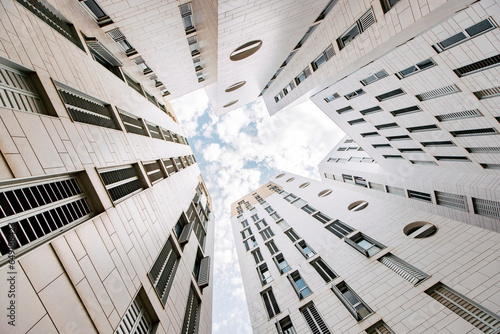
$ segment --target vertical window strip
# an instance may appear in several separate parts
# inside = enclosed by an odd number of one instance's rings
[[[186,307],[183,324],[182,328],[181,333],[188,334],[197,334],[198,332],[201,303],[194,288],[191,286]]]
[[[151,282],[162,304],[165,305],[166,303],[176,270],[180,260],[180,256],[174,248],[171,238],[169,238],[160,252],[148,274]]]
[[[125,313],[120,323],[114,333],[115,334],[121,334],[144,333],[149,333],[152,329],[152,322],[150,318],[142,304],[138,298],[136,297]]]

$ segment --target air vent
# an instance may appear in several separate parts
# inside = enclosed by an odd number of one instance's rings
[[[408,140],[412,140],[410,139],[412,138],[407,135],[400,135],[396,136],[392,136],[386,137],[389,141],[397,141]]]
[[[362,32],[364,31],[373,24],[375,23],[375,18],[373,12],[374,11],[370,8],[358,21],[361,26],[361,30]]]
[[[487,216],[495,218],[500,218],[500,202],[493,201],[489,200],[474,198],[472,198],[475,213],[480,215]]]
[[[377,99],[377,100],[381,102],[393,98],[406,94],[402,89],[398,88],[398,89],[391,91],[374,97]]]
[[[431,131],[440,130],[440,128],[436,125],[433,124],[429,125],[419,126],[407,128],[407,130],[411,133],[420,132]]]
[[[466,147],[465,149],[470,153],[500,153],[500,147]]]
[[[500,85],[499,87],[495,87],[488,89],[483,90],[475,92],[474,91],[474,95],[479,99],[483,99],[495,97],[500,95]]]
[[[455,69],[454,72],[460,77],[461,77],[481,71],[498,66],[500,63],[500,55],[498,55],[491,57],[471,64]]]
[[[367,123],[365,122],[367,121],[362,118],[358,118],[360,119],[356,119],[348,121],[348,122],[350,125],[354,125],[358,124]]]
[[[152,184],[153,184],[165,178],[165,176],[159,162],[157,161],[153,161],[155,162],[144,163],[144,168],[151,183]]]
[[[116,167],[109,169],[99,170],[99,173],[107,191],[114,202],[124,199],[142,190],[143,186],[136,168],[134,165],[125,165],[127,166]]]
[[[435,116],[435,118],[441,122],[446,121],[452,120],[469,118],[483,116],[479,110],[477,109],[471,109],[473,110],[468,110],[457,112],[439,115]]]
[[[372,137],[379,136],[381,135],[377,133],[379,132],[368,132],[366,133],[361,133],[361,136],[364,137]]]
[[[133,133],[149,137],[148,133],[144,127],[142,120],[124,112],[120,110],[119,109],[119,114],[123,122],[126,129],[128,133]]]
[[[392,111],[391,112],[392,115],[396,117],[397,116],[407,115],[416,112],[418,112],[423,111],[417,106],[411,106],[413,107],[408,107]]]
[[[452,85],[451,85],[436,89],[416,95],[417,99],[421,100],[419,101],[424,101],[443,96],[451,94],[460,92],[461,90],[454,84]]]
[[[432,202],[432,198],[430,194],[417,191],[409,190],[407,190],[409,199],[410,198],[428,202]]]
[[[387,123],[385,124],[375,125],[375,128],[377,128],[377,130],[386,129],[394,128],[398,128],[400,126],[396,123]]]
[[[367,109],[362,110],[359,112],[363,115],[366,115],[375,113],[379,112],[383,110],[381,107],[377,106],[376,107],[372,107]]]
[[[430,276],[420,270],[401,259],[390,253],[389,253],[379,259],[380,262],[406,280],[415,285],[419,283]]]
[[[500,164],[490,163],[481,163],[480,165],[485,169],[500,169]]]
[[[432,141],[428,142],[421,142],[421,144],[425,147],[434,147],[451,146],[457,146],[451,141]]]
[[[468,211],[467,206],[467,200],[465,196],[443,192],[437,191],[435,191],[435,194],[437,205],[439,205],[456,209],[464,211]]]
[[[480,129],[461,130],[455,131],[450,131],[450,135],[451,134],[455,137],[477,136],[486,135],[494,135],[498,134],[497,130],[494,128],[482,128]]]
[[[349,106],[339,109],[336,110],[337,113],[340,114],[351,111],[351,110],[355,110],[350,106]]]

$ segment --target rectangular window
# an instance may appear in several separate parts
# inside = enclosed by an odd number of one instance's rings
[[[108,36],[110,37],[121,47],[128,57],[132,56],[137,54],[137,52],[126,39],[125,35],[117,28],[112,30],[107,32]]]
[[[198,296],[197,292],[193,286],[191,286],[186,306],[186,310],[184,315],[183,326],[181,332],[187,334],[197,334],[198,332],[200,314],[201,306],[201,301]]]
[[[283,89],[283,93],[286,95],[292,91],[295,87],[294,81],[292,81]]]
[[[431,194],[421,192],[412,190],[407,190],[408,196],[410,198],[428,202],[431,202],[432,204],[432,199]]]
[[[372,83],[384,78],[388,76],[387,72],[384,70],[382,70],[360,81],[364,86],[366,86]]]
[[[282,254],[281,253],[277,255],[273,258],[273,259],[277,267],[280,272],[280,274],[283,274],[287,272],[291,269],[289,265]]]
[[[496,333],[500,328],[500,317],[496,314],[490,311],[479,304],[441,283],[439,283],[424,292],[458,315],[476,327],[481,331],[485,333]]]
[[[254,236],[251,236],[251,237],[245,240],[244,239],[244,244],[247,251],[248,251],[253,248],[257,247],[258,245]]]
[[[280,227],[282,230],[286,230],[286,229],[290,228],[290,225],[283,219],[276,223],[280,226]]]
[[[282,319],[278,322],[275,324],[278,332],[278,334],[297,334],[297,333],[289,316],[286,316],[286,317]]]
[[[354,231],[354,229],[348,225],[339,220],[335,220],[334,222],[324,227],[339,238],[342,238]]]
[[[395,334],[388,326],[387,324],[386,324],[381,320],[374,324],[375,325],[369,327],[366,331],[367,334]],[[398,1],[400,0],[396,0]]]
[[[437,163],[433,161],[423,160],[410,160],[411,163],[417,165],[437,165]]]
[[[348,183],[354,184],[353,176],[350,175],[342,174],[343,182]]]
[[[168,158],[170,159],[164,159],[163,162],[167,171],[170,177],[171,174],[172,175],[177,172],[177,169],[174,162],[172,158]]]
[[[388,12],[399,0],[381,0],[381,4],[384,12],[384,14]],[[384,333],[385,334],[384,332],[380,332],[380,333]],[[373,333],[377,333],[379,332],[375,332]]]
[[[360,113],[363,115],[367,115],[383,111],[383,110],[380,106],[377,106],[369,108],[362,110],[360,110]]]
[[[375,148],[390,148],[393,147],[389,144],[373,144],[371,145]]]
[[[313,303],[311,303],[300,309],[300,311],[304,317],[308,326],[312,333],[319,334],[331,334],[331,332]]]
[[[302,240],[295,244],[295,245],[297,248],[306,259],[307,259],[314,256],[317,253],[303,240]]]
[[[294,202],[292,201],[298,198],[297,196],[293,194],[290,194],[286,196],[285,195],[284,199],[289,202]]]
[[[365,92],[363,89],[359,89],[359,90],[354,91],[343,96],[348,100],[350,100],[357,97],[362,95],[366,93]]]
[[[402,79],[417,73],[419,73],[429,68],[436,66],[436,62],[435,64],[432,59],[430,59],[430,58],[423,61],[401,71],[395,74],[400,79]]]
[[[317,211],[318,210],[313,207],[309,205],[305,205],[305,206],[301,208],[301,209],[309,214],[311,214]]]
[[[425,101],[436,98],[456,93],[461,92],[461,90],[454,84],[452,85],[446,86],[419,94],[416,95],[417,99],[419,99],[419,101]]]
[[[276,221],[280,220],[281,218],[277,212],[274,212],[269,215]]]
[[[284,93],[282,92],[280,92],[274,97],[275,101],[275,102],[279,102],[284,96]]]
[[[292,242],[295,242],[302,238],[292,229],[285,231],[285,233],[289,238]]]
[[[422,110],[417,106],[411,106],[413,107],[408,107],[392,111],[391,112],[392,115],[396,117],[406,115],[417,112],[421,112]]]
[[[434,156],[435,159],[439,161],[470,161],[470,159],[468,157],[464,156]]]
[[[372,311],[363,301],[345,282],[341,282],[335,286],[332,286],[332,290],[339,299],[353,316],[359,322],[372,313]]]
[[[334,93],[330,95],[325,98],[324,97],[325,102],[329,103],[341,97],[340,96],[338,93]]]
[[[310,263],[318,273],[324,280],[327,283],[338,277],[328,265],[320,258],[319,258],[315,260],[310,262]]]
[[[346,106],[348,107],[341,108],[336,110],[337,113],[340,114],[344,114],[342,113],[348,112],[352,110],[355,110],[350,106]]]
[[[180,256],[177,252],[171,238],[169,238],[160,252],[148,274],[150,280],[163,306],[165,306],[170,289],[180,260]]]
[[[361,136],[364,137],[374,137],[379,136],[381,135],[377,132],[367,132],[365,133],[361,133]]]
[[[251,236],[252,235],[253,235],[252,231],[250,227],[248,227],[248,228],[244,230],[241,232],[243,240],[244,239],[245,239]]]
[[[333,57],[335,54],[332,44],[328,48],[323,51],[321,55],[316,58],[311,64],[313,71],[315,71]]]
[[[384,155],[382,156],[386,159],[405,159],[400,155]]]
[[[265,228],[267,225],[268,227],[268,225],[265,220],[266,219],[262,219],[262,220],[258,222],[255,224],[259,231],[263,228]]]
[[[304,205],[308,203],[304,200],[299,198],[299,199],[293,202],[292,205],[298,208],[300,208],[304,206]]]
[[[259,220],[259,218],[257,214],[253,215],[251,217],[254,222],[257,222],[255,221]]]
[[[98,23],[99,27],[103,27],[107,25],[112,24],[113,22],[109,17],[100,7],[95,1],[96,0],[79,0],[80,4],[84,7],[93,19]]]
[[[380,102],[385,101],[399,96],[407,94],[401,89],[399,87],[398,89],[391,91],[374,97]]]
[[[94,214],[85,194],[75,174],[65,176],[53,177],[35,182],[26,182],[14,180],[15,184],[3,186],[0,192],[0,217],[3,221],[0,227],[0,251],[2,256],[8,254],[11,248],[19,254],[35,245],[40,238],[46,241],[67,230],[70,226],[74,226],[90,218]],[[0,264],[9,259],[5,256]]]
[[[302,38],[299,42],[294,48],[294,50],[301,48],[306,41],[311,35],[313,32],[318,26],[319,25],[312,25],[314,26],[310,26]]]
[[[114,333],[121,334],[132,334],[140,332],[144,333],[151,333],[155,332],[159,321],[143,288],[142,287],[126,311]]]
[[[360,232],[349,238],[344,239],[346,242],[358,251],[363,254],[367,257],[370,257],[377,253],[385,247],[384,245],[378,242],[364,234]]]
[[[179,244],[183,245],[187,243],[189,240],[192,228],[192,225],[186,215],[183,213],[178,220],[175,226],[174,227],[174,232],[179,242]],[[191,205],[189,210],[188,208],[188,213],[189,214],[191,219],[191,215],[195,213],[194,212],[192,207]]]
[[[133,165],[128,165],[117,167],[99,169],[99,174],[103,183],[104,183],[106,189],[113,202],[121,201],[143,190],[144,188],[135,164]]]
[[[366,123],[366,119],[365,121],[363,118],[360,118],[356,119],[348,121],[348,124],[352,125],[350,126],[364,123]]]
[[[278,252],[279,252],[279,250],[274,242],[274,240],[271,240],[265,244],[269,250],[269,252],[273,255]]]
[[[388,123],[376,125],[375,124],[375,128],[378,130],[384,129],[399,128],[399,125],[397,123],[393,122],[392,123]]]
[[[272,288],[269,289],[261,293],[261,295],[263,299],[265,308],[266,308],[268,316],[270,319],[272,318],[281,312],[274,296]]]
[[[274,211],[276,211],[270,206],[268,206],[264,208],[266,212],[270,214],[271,213]]]
[[[191,56],[195,56],[200,54],[197,38],[196,36],[192,36],[188,38],[188,43],[190,48],[191,54]]]
[[[425,147],[433,147],[450,146],[457,146],[451,141],[432,141],[428,142],[421,142],[421,144]]]
[[[129,133],[133,133],[149,137],[149,135],[141,119],[131,114],[125,112],[119,109],[118,111],[127,132]]]
[[[387,193],[389,193],[400,196],[405,197],[406,197],[405,190],[402,188],[391,186],[386,186]]]
[[[270,227],[267,227],[267,228],[261,231],[260,234],[261,236],[264,240],[265,241],[274,236],[274,234]]]
[[[185,4],[184,4],[179,7],[184,26],[186,34],[189,34],[195,31],[196,31],[194,24],[192,9],[191,3],[187,3]]]
[[[322,223],[325,224],[332,220],[332,218],[331,218],[325,214],[321,212],[316,212],[318,213],[313,214],[313,217]]]
[[[492,18],[488,18],[464,30],[432,46],[438,53],[453,47],[457,45],[480,35],[497,27]]]
[[[297,86],[301,83],[308,77],[311,75],[311,71],[309,67],[307,67],[296,77],[295,78],[295,83]]]
[[[398,141],[407,140],[411,140],[411,137],[407,135],[399,135],[397,136],[391,136],[385,137],[390,141]]]
[[[472,199],[474,211],[474,213],[485,216],[496,218],[500,218],[500,202],[489,200],[475,198],[473,197]]]
[[[259,248],[255,249],[257,250],[252,251],[252,254],[254,258],[256,264],[258,264],[264,260]]]
[[[408,127],[407,130],[411,133],[424,132],[440,130],[440,129],[437,125],[433,124],[429,124],[431,125],[427,125],[412,127]]]
[[[375,22],[375,18],[371,7],[367,12],[362,15],[360,19],[357,20],[353,26],[352,26],[337,39],[337,43],[340,51],[341,50],[352,41],[352,40],[363,32]]]
[[[367,188],[368,186],[366,179],[362,178],[364,177],[354,176],[354,183],[355,185]],[[357,158],[359,162],[360,160],[361,162],[361,158]],[[352,157],[351,160],[353,159]]]
[[[406,280],[415,285],[418,284],[430,276],[396,256],[390,253],[389,253],[377,260]]]
[[[268,268],[266,263],[261,264],[263,265],[258,266],[257,270],[261,283],[263,286],[269,283],[274,280],[273,279],[272,276]]]
[[[297,294],[300,300],[301,300],[311,294],[312,292],[307,285],[303,279],[298,271],[296,271],[287,276],[289,280]]]

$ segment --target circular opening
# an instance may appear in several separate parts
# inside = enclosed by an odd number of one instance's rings
[[[360,211],[364,209],[368,206],[369,203],[366,201],[361,200],[352,203],[348,206],[348,210],[351,211]]]
[[[246,84],[246,81],[241,81],[231,85],[225,89],[225,92],[231,92],[236,90],[240,88]]]
[[[253,40],[242,45],[235,49],[230,55],[230,60],[234,61],[238,61],[246,58],[252,55],[260,49],[262,45],[262,41],[260,40]]]
[[[294,180],[295,179],[293,176],[291,179],[290,177],[287,181],[286,179],[286,182],[290,182]]]
[[[277,179],[282,177],[286,174],[284,173],[282,173],[278,175],[275,177]]]
[[[225,108],[233,105],[237,103],[238,101],[239,100],[235,100],[233,101],[232,101],[224,105],[223,108]]]
[[[304,188],[310,185],[310,184],[311,183],[307,182],[302,184],[298,187],[300,188]]]
[[[429,237],[433,235],[437,232],[437,227],[433,224],[429,222],[423,221],[419,221],[408,224],[404,227],[403,232],[405,235],[410,236],[414,238],[424,238]]]
[[[332,190],[330,189],[326,189],[324,190],[319,193],[318,192],[318,197],[325,197],[331,194],[332,192]]]

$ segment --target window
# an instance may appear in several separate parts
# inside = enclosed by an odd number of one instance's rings
[[[269,215],[276,221],[278,221],[280,218],[281,220],[281,218],[277,212],[274,212]]]
[[[485,169],[498,169],[496,170],[500,169],[500,164],[490,163],[480,163],[481,167]]]
[[[140,94],[144,96],[145,96],[144,92],[142,88],[141,84],[131,77],[131,76],[124,72],[123,75],[124,73],[125,80],[130,87]]]
[[[399,135],[397,136],[391,136],[385,137],[390,141],[398,141],[407,140],[411,140],[411,137],[407,135]]]
[[[427,160],[410,160],[411,163],[417,165],[437,165],[437,163],[433,161]]]
[[[261,264],[263,265],[258,266],[257,270],[258,272],[259,277],[263,286],[269,283],[274,280],[273,279],[272,276],[268,268],[266,263]]]
[[[142,287],[126,311],[114,333],[117,334],[148,333],[154,333],[156,329],[159,320],[143,288]]]
[[[439,282],[438,284],[425,291],[430,296],[458,315],[485,333],[496,333],[500,328],[500,317],[477,303],[445,285]]]
[[[434,156],[435,159],[439,161],[470,161],[470,159],[468,157],[464,156]]]
[[[373,312],[365,303],[364,303],[360,297],[355,294],[352,290],[345,282],[341,282],[335,286],[332,286],[332,290],[339,299],[353,316],[357,321],[360,321]]]
[[[428,142],[421,142],[421,144],[425,147],[433,147],[450,146],[457,146],[451,141],[432,141]]]
[[[432,202],[432,199],[431,194],[421,192],[412,190],[407,190],[409,199],[410,198],[433,203]]]
[[[295,244],[295,245],[300,252],[301,252],[303,256],[307,259],[314,256],[317,253],[303,240],[302,240]]]
[[[280,272],[280,274],[283,274],[291,270],[290,266],[284,258],[283,254],[279,253],[281,254],[276,255],[273,259],[277,267]]]
[[[397,123],[393,122],[392,123],[388,123],[377,125],[375,125],[375,128],[378,130],[384,129],[399,128],[399,125]]]
[[[262,219],[262,220],[258,222],[255,224],[259,231],[263,228],[267,226],[268,226],[268,225],[265,220],[266,219]]]
[[[265,241],[270,238],[274,236],[274,234],[270,227],[267,227],[267,228],[261,231],[260,234],[261,236],[264,240]]]
[[[312,214],[312,213],[317,211],[318,210],[313,207],[309,205],[304,205],[306,206],[302,207],[302,210],[308,213],[308,214]]]
[[[365,91],[363,89],[359,89],[359,90],[354,91],[343,96],[348,100],[350,100],[361,95],[365,94]]]
[[[412,127],[408,127],[407,130],[411,133],[421,132],[432,131],[440,130],[440,129],[437,125],[433,124],[429,124],[431,125],[427,125]]]
[[[94,214],[86,195],[75,174],[71,174],[64,176],[46,178],[36,182],[24,182],[16,179],[14,184],[3,186],[0,192],[0,217],[2,221],[0,228],[0,251],[2,256],[8,254],[11,247],[18,254],[31,247],[41,238],[46,241],[73,226],[88,219]],[[8,261],[5,256],[3,260]]]
[[[338,93],[334,93],[330,95],[325,98],[324,97],[325,102],[329,103],[341,97],[340,96]],[[340,112],[339,113],[340,115]]]
[[[402,89],[398,88],[398,89],[391,91],[374,97],[381,102],[406,94]]]
[[[388,76],[387,72],[384,70],[382,70],[360,81],[364,86],[366,86],[372,83],[384,78]]]
[[[402,188],[392,186],[388,186],[387,184],[386,189],[388,194],[389,193],[400,196],[405,197],[406,197],[405,190]]]
[[[381,135],[377,132],[368,132],[364,133],[361,133],[361,136],[364,137],[372,137],[379,136]]]
[[[354,184],[354,181],[352,176],[350,175],[342,174],[342,176],[343,182],[348,183]]]
[[[300,199],[298,199],[292,203],[292,205],[298,208],[300,208],[306,204],[308,203],[304,200],[299,198]]]
[[[250,227],[248,227],[248,228],[244,230],[241,232],[243,239],[245,239],[249,237],[253,234]]]
[[[301,300],[311,294],[312,292],[309,288],[305,282],[301,277],[298,271],[296,271],[287,276],[287,277],[292,285],[292,286],[296,292],[300,300]]]
[[[183,21],[184,26],[186,34],[189,34],[197,30],[195,30],[195,29],[192,11],[191,3],[188,3],[184,4],[179,7]]]
[[[112,23],[114,22],[105,13],[95,1],[96,0],[80,0],[80,2],[87,11],[96,22],[98,23],[99,27],[103,27]]]
[[[306,40],[310,37],[313,32],[318,26],[319,25],[312,25],[314,26],[310,26],[305,34],[299,42],[294,48],[294,50],[302,47]]]
[[[369,334],[394,334],[394,332],[381,320],[375,324],[367,329],[366,328],[366,333]],[[398,1],[400,0],[396,0]]]
[[[456,137],[478,136],[485,135],[494,135],[498,134],[497,130],[494,128],[483,128],[479,129],[472,129],[464,130],[450,131],[450,134]]]
[[[375,18],[371,7],[367,12],[362,15],[360,19],[357,20],[353,26],[352,26],[337,39],[337,43],[340,51],[347,45],[356,37],[363,32],[375,22]]]
[[[373,144],[371,145],[375,148],[390,148],[393,147],[389,144]]]
[[[311,64],[313,71],[315,71],[324,64],[335,55],[335,53],[332,45],[331,44],[328,48],[323,51],[321,55],[316,58]]]
[[[268,206],[263,209],[265,209],[267,213],[273,213],[271,212],[276,211],[270,206]]]
[[[126,130],[130,133],[133,133],[149,137],[148,132],[145,127],[142,120],[141,119],[134,116],[119,109],[119,114],[122,120]]]
[[[200,288],[201,289],[209,285],[210,267],[210,258],[209,256],[203,257],[202,252],[198,251],[193,270],[193,273]]]
[[[423,153],[424,151],[420,148],[399,148],[398,150],[402,153],[416,152],[420,152]]]
[[[285,233],[292,242],[295,242],[302,238],[292,229],[291,229],[287,231],[285,231]]]
[[[107,32],[108,36],[109,36],[123,49],[127,56],[132,56],[136,54],[137,54],[137,52],[126,39],[126,38],[121,31],[117,28]]]
[[[283,89],[283,93],[286,95],[292,91],[295,87],[294,81],[292,81]]]
[[[177,169],[172,157],[168,159],[164,159],[163,162],[167,171],[169,175],[169,176],[177,172]]]
[[[101,43],[95,38],[86,37],[85,41],[94,60],[100,64],[107,69],[116,76],[123,81],[123,77],[119,68],[124,65]]]
[[[294,329],[293,324],[289,316],[287,316],[275,324],[278,332],[278,334],[297,334],[296,330]]]
[[[254,258],[256,264],[257,264],[263,261],[264,260],[259,248],[255,249],[257,250],[252,251],[252,254]]]
[[[262,299],[263,297],[264,304],[268,314],[269,318],[272,318],[281,312],[274,296],[272,288],[269,289],[261,293]]]
[[[327,223],[333,219],[331,218],[325,214],[321,212],[316,212],[318,213],[313,214],[313,217],[319,221],[324,224]]]
[[[379,112],[383,110],[380,106],[377,106],[369,108],[362,110],[360,110],[360,113],[363,115],[367,115]]]
[[[441,122],[459,119],[463,119],[483,116],[479,110],[477,109],[470,109],[472,110],[467,110],[463,111],[450,113],[446,114],[438,115],[435,116],[436,119]]]
[[[365,121],[363,118],[360,118],[356,119],[348,121],[348,124],[352,125],[350,126],[364,123],[366,123],[366,119]]]
[[[382,156],[386,159],[405,159],[400,155],[384,155]]]
[[[142,182],[135,164],[133,165],[128,165],[103,169],[99,169],[99,174],[103,183],[104,183],[106,189],[113,202],[121,201],[139,192],[144,189]]]
[[[318,273],[324,280],[327,283],[338,277],[328,265],[320,258],[319,258],[315,260],[310,262],[310,263]]]
[[[448,38],[432,46],[435,50],[439,53],[480,35],[497,27],[492,18],[488,18],[484,20]]]
[[[288,194],[288,195],[284,197],[285,200],[289,202],[294,202],[292,201],[298,198],[296,195],[292,194]]]
[[[324,227],[339,238],[342,238],[354,231],[354,229],[348,225],[339,220],[335,220],[334,222]]]
[[[279,252],[279,250],[273,240],[271,240],[265,244],[269,250],[269,252],[273,255],[278,252]]]
[[[252,236],[248,239],[244,240],[244,244],[247,251],[258,246],[258,243],[256,241],[254,236]]]
[[[201,301],[198,296],[197,292],[193,286],[191,286],[186,306],[186,310],[184,316],[183,325],[181,333],[190,334],[198,334],[199,321],[201,305]]]
[[[308,326],[312,333],[319,334],[331,334],[331,332],[326,324],[323,320],[320,314],[317,310],[313,302],[300,309],[300,311],[304,317]]]
[[[399,116],[407,115],[413,113],[423,111],[417,106],[411,106],[413,107],[408,107],[392,111],[391,112],[392,115],[396,117]]]
[[[395,74],[400,79],[402,79],[425,70],[434,66],[436,66],[436,62],[435,64],[432,59],[429,58],[421,62],[409,67]]]
[[[344,114],[342,113],[348,112],[352,110],[355,110],[350,106],[346,106],[348,107],[341,108],[336,110],[337,113],[340,114]]]
[[[452,85],[446,86],[419,94],[416,95],[417,99],[419,99],[419,101],[424,101],[439,97],[456,93],[461,92],[461,90],[454,84]]]
[[[366,179],[362,178],[364,177],[354,176],[354,183],[355,185],[367,188],[368,187]],[[362,158],[358,159],[361,160],[361,159]]]
[[[377,253],[385,247],[384,245],[380,243],[360,232],[349,238],[344,239],[346,242],[358,251],[363,254],[367,257],[370,257]]]
[[[295,78],[295,83],[297,86],[301,83],[308,77],[311,75],[311,71],[309,67],[307,67],[296,77]]]
[[[74,121],[108,128],[115,129],[120,129],[117,125],[109,104],[89,96],[85,94],[57,83],[57,88],[68,112]]]
[[[275,102],[279,102],[284,96],[284,94],[282,91],[280,92],[274,97],[275,101]]]
[[[411,265],[394,255],[389,253],[382,257],[378,260],[387,267],[402,277],[406,280],[415,285],[418,284],[430,276]]]
[[[163,306],[165,306],[167,299],[180,258],[180,256],[175,249],[171,238],[169,238],[160,252],[148,274],[150,280]]]
[[[182,245],[188,242],[189,238],[192,228],[192,224],[189,223],[187,216],[183,213],[178,220],[175,226],[174,227],[174,232],[180,244]]]
[[[251,217],[254,222],[257,222],[255,221],[259,220],[259,218],[257,214],[253,215]]]
[[[196,36],[192,36],[188,38],[188,42],[192,56],[195,56],[200,54],[199,48]]]
[[[277,223],[280,227],[282,230],[286,230],[286,229],[290,228],[290,226],[286,221],[282,219],[283,220],[278,221]]]
[[[153,184],[165,178],[166,176],[163,172],[163,171],[160,165],[160,161],[152,161],[154,162],[143,163],[144,168],[151,183],[152,184]]]
[[[473,197],[472,199],[474,211],[474,213],[485,216],[496,218],[500,218],[500,202],[489,200],[475,198]]]

